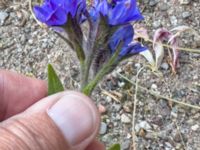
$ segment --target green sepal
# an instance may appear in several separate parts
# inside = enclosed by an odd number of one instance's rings
[[[120,144],[115,144],[111,146],[108,150],[120,150],[121,148],[120,149]]]
[[[59,78],[51,64],[48,64],[48,95],[51,95],[59,92],[64,91],[64,88]]]

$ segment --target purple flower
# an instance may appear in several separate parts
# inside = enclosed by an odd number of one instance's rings
[[[117,25],[129,23],[129,22],[143,19],[143,17],[140,12],[137,6],[137,4],[136,0],[112,0],[110,3],[106,0],[95,0],[93,6],[95,10],[96,11],[106,17],[107,17],[109,25]],[[98,18],[98,15],[95,16]]]
[[[141,52],[147,49],[148,48],[144,47],[139,43],[132,43],[134,34],[134,31],[132,25],[129,24],[121,27],[113,34],[109,41],[109,46],[111,50],[112,55],[116,50],[121,42],[123,42],[122,45],[123,43],[121,50],[119,54],[119,58],[122,58],[127,56],[136,54]]]
[[[68,14],[69,14],[74,18],[77,13],[79,7],[81,7],[83,9],[87,8],[86,7],[86,2],[83,0],[45,0],[42,6],[35,6],[34,8],[34,12],[36,16],[36,18],[42,22],[48,24],[46,25],[53,26],[62,25],[66,23],[68,18]],[[80,10],[79,11],[80,13]]]

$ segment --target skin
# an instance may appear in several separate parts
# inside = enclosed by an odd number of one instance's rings
[[[91,99],[77,92],[68,91],[60,93],[47,97],[47,86],[44,81],[23,76],[13,72],[2,70],[0,70],[0,136],[0,149],[3,150],[19,149],[22,150],[53,150],[57,149],[62,150],[105,150],[105,146],[95,139],[98,133],[99,123],[100,118],[96,108]],[[75,95],[83,99],[83,103],[91,108],[92,112],[96,119],[95,125],[96,129],[91,129],[91,131],[87,131],[87,136],[85,131],[79,138],[82,139],[84,136],[84,140],[78,144],[72,145],[70,143],[63,135],[52,119],[48,116],[47,111],[49,109],[61,98],[66,95]],[[75,116],[75,117],[82,113],[80,109]],[[69,130],[76,130],[76,126],[74,129]],[[78,138],[76,141],[80,141]]]

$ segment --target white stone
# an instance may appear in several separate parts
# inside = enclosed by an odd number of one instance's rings
[[[8,13],[4,12],[0,12],[0,23],[3,23],[8,16],[9,16]]]
[[[103,135],[104,134],[107,132],[107,124],[103,122],[101,122],[100,131],[99,129],[99,134]]]
[[[131,120],[126,114],[122,114],[121,117],[121,122],[124,123],[130,123],[131,121]]]
[[[169,69],[169,65],[168,64],[164,62],[164,63],[161,64],[161,68],[165,70],[168,70]]]
[[[152,84],[151,87],[151,89],[155,89],[153,90],[157,89],[157,85],[156,84]]]
[[[140,130],[141,129],[145,129],[143,130],[150,131],[151,129],[151,127],[147,121],[141,121],[135,125],[135,130],[137,134]]]
[[[144,121],[141,121],[140,123],[140,127],[146,130],[146,131],[151,129],[151,127],[148,122]]]
[[[194,131],[196,131],[199,127],[199,125],[197,124],[192,126],[191,125],[191,129]]]
[[[191,1],[192,0],[180,0],[180,4],[185,5],[189,4]]]

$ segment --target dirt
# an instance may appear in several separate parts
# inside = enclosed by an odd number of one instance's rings
[[[184,106],[160,97],[162,96],[200,107],[200,54],[187,51],[180,51],[180,62],[176,75],[172,74],[168,60],[167,51],[162,66],[159,70],[163,76],[158,76],[152,72],[149,68],[144,68],[139,75],[139,85],[151,91],[153,91],[157,94],[150,94],[143,89],[139,89],[137,95],[137,106],[135,119],[136,143],[137,150],[200,150],[200,113],[199,109],[195,109],[188,106]],[[50,29],[42,28],[36,23],[28,8],[28,1],[7,1],[5,0],[0,2],[0,68],[5,69],[14,70],[20,73],[43,79],[47,79],[46,68],[48,63],[52,63],[62,80],[66,88],[74,90],[78,89],[79,85],[79,68],[75,53]],[[136,75],[141,67],[147,66],[147,62],[142,56],[137,55],[121,63],[110,75],[106,76],[96,89],[92,96],[98,107],[100,105],[106,108],[106,112],[102,115],[101,140],[108,146],[114,143],[121,143],[123,150],[132,150],[132,116],[135,90],[135,86],[131,84],[120,76],[119,73],[125,76],[134,82],[136,81]],[[178,26],[185,25],[195,29],[200,35],[200,4],[199,0],[145,0],[140,2],[140,7],[146,20],[141,23],[144,24],[151,38],[155,30],[159,28],[164,27],[170,30]],[[200,49],[200,43],[191,33],[187,33],[181,36],[179,46],[187,48]],[[149,49],[152,49],[152,44],[148,43]]]

